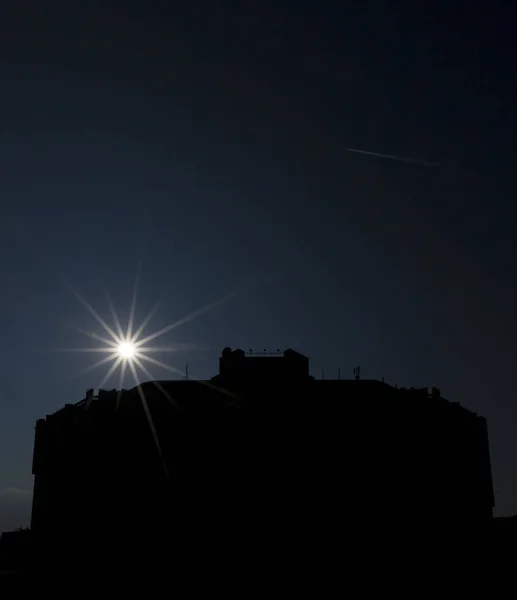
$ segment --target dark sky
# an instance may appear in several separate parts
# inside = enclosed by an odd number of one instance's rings
[[[165,291],[169,294],[149,326],[150,333],[238,289],[237,297],[158,339],[155,344],[180,345],[180,351],[163,359],[199,378],[214,375],[222,346],[262,349],[294,348],[310,356],[313,374],[352,376],[353,367],[360,363],[363,375],[406,386],[436,385],[448,397],[488,417],[498,515],[517,513],[517,408],[514,387],[517,337],[515,257],[517,128],[515,51],[516,21],[510,2],[268,2],[103,2],[3,2],[0,11],[0,272],[3,285],[0,300],[0,529],[19,525],[30,488],[34,420],[84,396],[85,389],[98,386],[107,368],[79,374],[99,356],[60,351],[92,345],[92,341],[72,327],[102,333],[102,329],[59,279],[64,275],[105,318],[109,318],[106,290],[126,321],[138,260],[142,265],[136,317],[141,320]],[[436,161],[439,167],[428,167],[348,153],[347,147]],[[153,366],[152,374],[163,379],[173,375]]]

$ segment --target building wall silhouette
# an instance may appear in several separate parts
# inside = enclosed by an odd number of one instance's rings
[[[480,535],[491,522],[494,503],[486,420],[461,406],[443,399],[437,389],[398,389],[376,380],[317,380],[310,376],[308,359],[292,350],[276,356],[247,355],[241,351],[223,350],[219,374],[209,381],[153,381],[128,391],[101,391],[36,422],[33,470],[35,476],[32,528],[41,555],[53,561],[95,553],[98,563],[120,553],[133,557],[188,556],[232,563],[266,545],[280,562],[285,551],[298,556],[322,556],[322,548],[334,544],[381,546],[398,535],[422,541],[428,537]],[[141,400],[144,395],[157,434],[154,438]]]
[[[31,542],[31,533],[29,529],[17,529],[17,530],[2,532],[0,535],[0,573],[4,570],[20,570],[26,567],[30,560]]]

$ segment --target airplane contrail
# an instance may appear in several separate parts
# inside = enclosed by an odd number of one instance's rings
[[[425,166],[438,166],[440,163],[427,161],[425,160],[407,157],[403,157],[399,156],[356,149],[351,148],[347,148],[344,150],[351,152],[393,160],[403,162],[418,164]]]

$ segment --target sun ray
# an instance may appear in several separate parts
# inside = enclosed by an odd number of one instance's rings
[[[134,357],[139,358],[149,362],[172,373],[182,375],[184,374],[184,372],[163,362],[148,356],[146,356],[139,351]],[[236,399],[238,396],[230,391],[210,383],[210,382],[194,378],[195,381],[205,386],[219,391]]]
[[[118,335],[119,342],[124,339],[124,335],[122,327],[117,313],[110,297],[109,293],[106,293],[107,300]]]
[[[130,341],[132,338],[132,332],[135,315],[140,275],[141,267],[141,261],[138,261],[137,268],[133,290],[132,300],[131,305],[128,324],[127,333],[125,339]]]
[[[116,404],[115,413],[118,413],[118,411],[120,403],[121,396],[123,392],[123,384],[125,375],[127,368],[127,361],[123,361],[121,367],[119,381],[119,388],[117,392]]]
[[[177,407],[177,404],[170,395],[161,384],[158,380],[157,382],[154,377],[148,369],[142,363],[136,355],[133,359],[134,361],[144,373],[151,381],[156,388],[164,395],[174,407]]]
[[[225,296],[177,321],[142,339],[134,344],[139,347],[150,341],[151,341],[180,326],[215,308],[228,301],[232,298],[236,296],[239,292],[233,292]]]
[[[100,336],[94,332],[89,332],[76,327],[71,324],[71,328],[80,333],[97,341],[101,341],[102,342],[113,348],[117,348],[118,342],[112,341],[102,336]]]
[[[180,370],[167,364],[148,356],[146,356],[139,351],[136,355],[136,358],[142,359],[171,372],[175,374],[184,375],[183,371]]]
[[[123,356],[119,356],[117,360],[116,360],[108,371],[103,379],[99,385],[98,388],[102,388],[106,383],[114,372],[118,367],[123,360]]]
[[[137,352],[135,357],[142,359],[171,372],[175,374],[183,375],[183,372],[180,370],[167,364],[148,356],[146,356],[140,352]],[[194,379],[194,380],[203,385],[209,388],[217,390],[233,398],[237,400],[238,396],[230,391],[204,380]]]
[[[79,301],[90,313],[105,330],[109,333],[113,340],[117,341],[117,337],[115,333],[109,326],[106,322],[72,285],[65,279],[65,284],[71,292]]]
[[[118,356],[117,352],[112,354],[87,367],[79,372],[76,376],[79,376],[87,373],[109,362],[110,361],[115,360]]]
[[[137,391],[140,397],[145,414],[159,454],[166,477],[169,477],[169,471],[166,462],[164,458],[159,440],[149,407],[139,380],[137,372],[133,362],[129,361],[129,365],[136,383]]]
[[[153,307],[133,336],[131,340],[133,343],[136,342],[143,332],[145,328],[149,323],[153,317],[156,313],[166,295],[165,292],[162,297]]]
[[[119,388],[122,389],[123,389],[123,384],[127,368],[127,361],[124,361],[122,365],[121,370],[119,381]]]
[[[204,351],[211,350],[211,348],[206,347],[198,345],[199,344],[179,342],[172,346],[152,346],[138,347],[135,343],[135,348],[140,352],[144,351],[147,352],[177,352],[182,350],[185,351],[193,350],[198,351]]]
[[[195,379],[197,382],[213,390],[215,390],[224,394],[232,398],[233,399],[238,399],[238,395],[233,392],[230,391],[217,385],[213,384],[208,381],[203,380]]]
[[[58,349],[59,352],[84,353],[109,353],[109,352],[113,353],[114,348],[110,347],[86,347],[84,348],[68,348]]]
[[[172,352],[178,352],[180,348],[176,347],[139,347],[138,350],[140,352],[167,352],[171,353]]]

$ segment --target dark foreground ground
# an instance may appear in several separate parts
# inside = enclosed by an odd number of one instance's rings
[[[289,544],[279,536],[270,538],[267,544],[263,538],[257,543],[220,539],[208,545],[198,538],[183,548],[174,549],[165,545],[136,549],[118,548],[116,553],[98,546],[90,548],[83,553],[60,557],[59,561],[50,558],[47,565],[33,564],[22,569],[0,572],[0,592],[19,593],[24,589],[37,589],[42,593],[80,593],[92,588],[99,593],[109,590],[136,593],[174,589],[191,593],[223,593],[227,595],[255,596],[259,593],[289,594],[300,593],[319,597],[360,586],[361,591],[387,592],[391,590],[408,597],[420,597],[425,590],[438,587],[446,598],[459,588],[464,594],[483,593],[506,580],[511,582],[517,557],[517,538],[513,524],[495,525],[486,537],[472,536],[459,540],[442,535],[428,536],[424,540],[418,536],[393,536],[392,540],[366,535],[360,540],[333,536],[330,532],[316,542]]]

